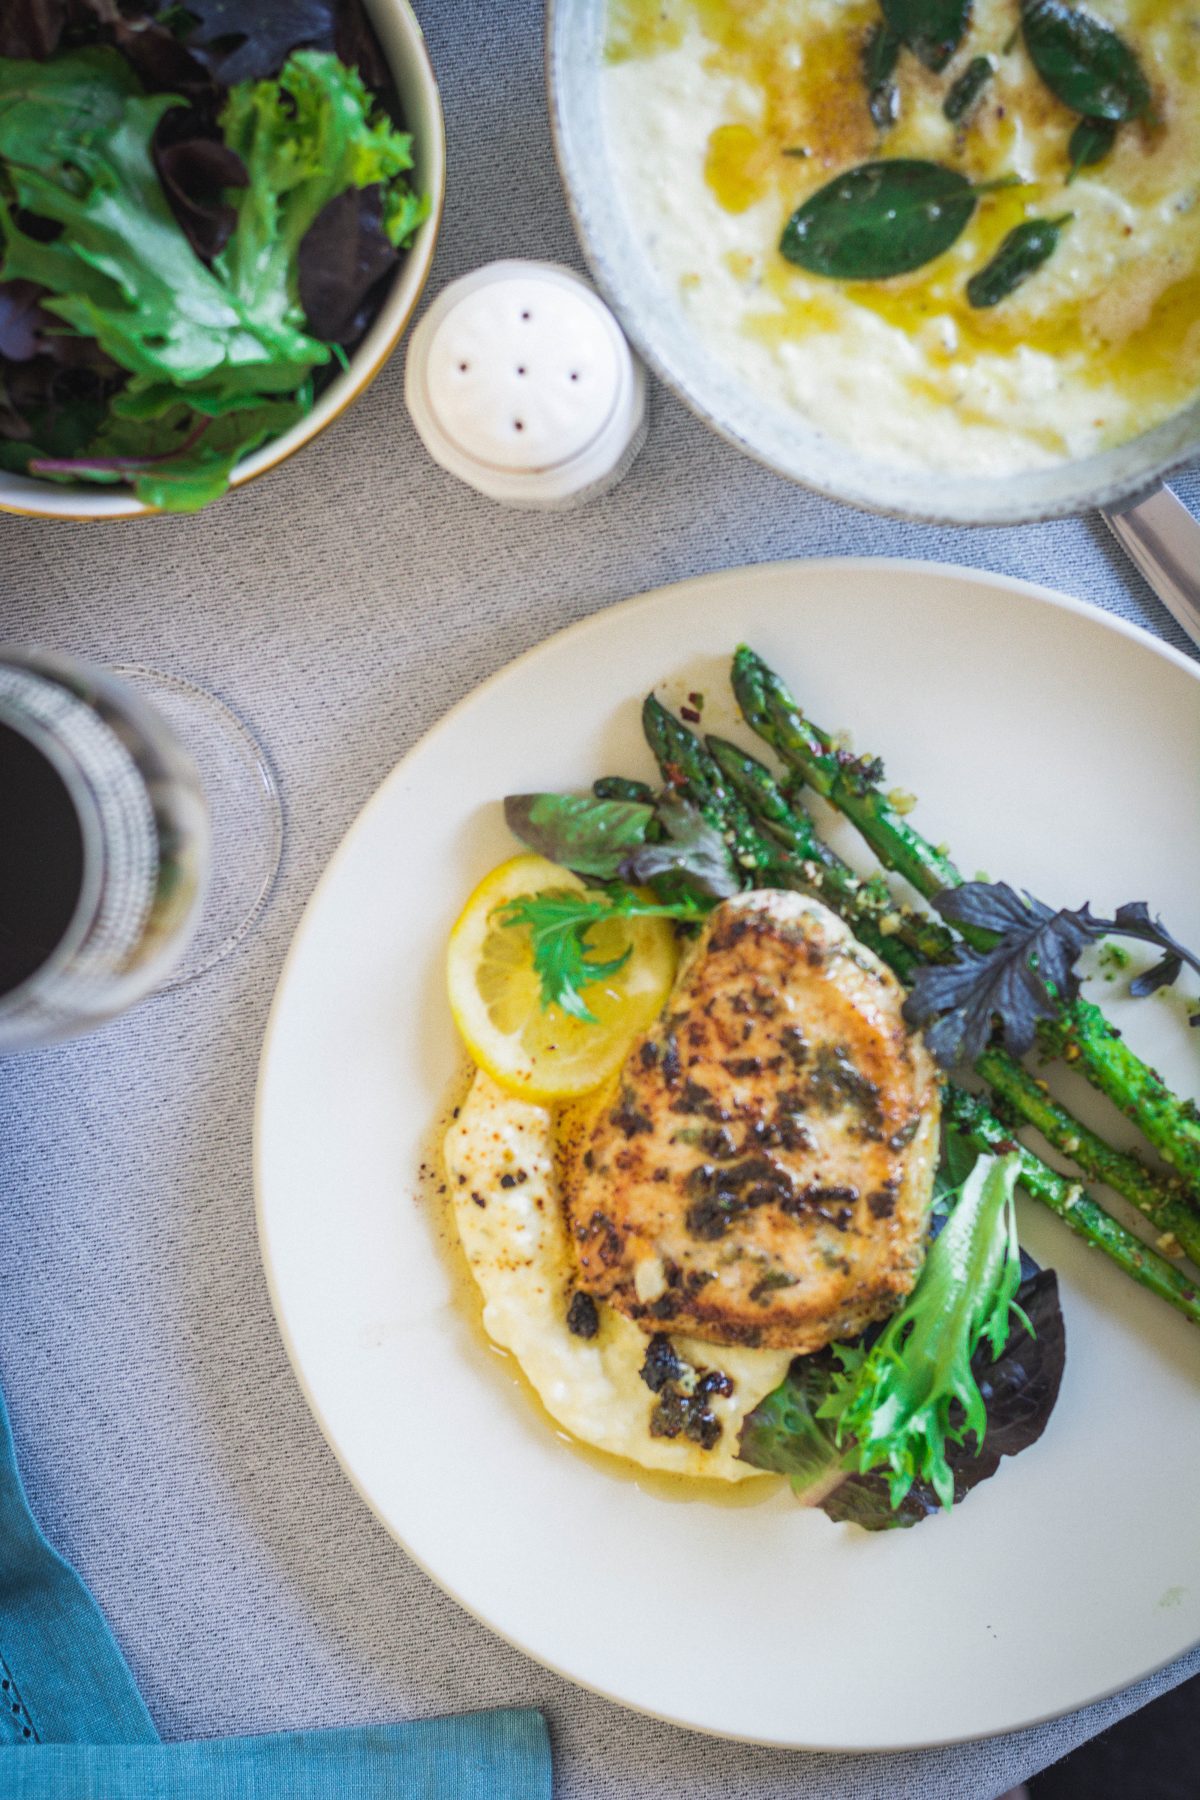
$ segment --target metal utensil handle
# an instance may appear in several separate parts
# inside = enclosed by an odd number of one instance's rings
[[[1200,520],[1196,519],[1170,488],[1162,484],[1141,500],[1119,509],[1105,510],[1103,515],[1108,525],[1167,609],[1195,644],[1200,648]]]

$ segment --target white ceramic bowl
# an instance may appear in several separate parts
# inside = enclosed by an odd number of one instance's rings
[[[371,328],[351,356],[348,367],[325,387],[309,414],[281,436],[267,442],[237,465],[230,484],[237,487],[282,463],[331,423],[368,385],[396,347],[414,311],[430,270],[440,224],[445,188],[445,135],[439,92],[421,28],[407,0],[366,0],[366,5],[396,85],[405,128],[413,135],[413,186],[430,196],[431,210],[401,262],[389,292]],[[76,521],[145,516],[153,511],[121,489],[41,481],[0,471],[0,511]]]
[[[603,45],[609,0],[547,0],[547,75],[556,153],[582,247],[597,281],[648,364],[703,420],[736,446],[783,475],[844,501],[877,511],[943,523],[996,525],[1071,514],[1124,501],[1151,487],[1156,479],[1200,452],[1200,400],[1145,435],[1093,457],[1002,479],[962,476],[909,469],[874,460],[825,435],[798,416],[759,397],[702,343],[656,272],[626,210],[608,150],[602,89]]]

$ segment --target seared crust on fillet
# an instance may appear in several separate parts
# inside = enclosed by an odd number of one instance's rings
[[[711,914],[660,1019],[635,1043],[615,1088],[569,1137],[564,1154],[564,1195],[583,1286],[649,1331],[679,1331],[708,1341],[810,1351],[857,1332],[895,1309],[911,1288],[921,1263],[938,1138],[938,1088],[932,1060],[901,1019],[903,992],[890,971],[821,903],[791,892],[760,891],[725,902]]]

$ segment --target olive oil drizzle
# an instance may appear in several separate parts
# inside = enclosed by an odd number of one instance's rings
[[[1094,174],[1117,191],[1108,277],[1101,283],[1030,282],[1003,305],[984,313],[967,302],[966,279],[990,260],[1010,230],[1031,218],[1068,209],[1089,176],[1085,170],[1067,195],[1068,145],[1077,120],[1036,80],[1020,42],[991,42],[995,24],[970,34],[944,77],[934,76],[906,55],[898,74],[906,99],[898,124],[882,137],[871,118],[862,71],[863,47],[879,13],[873,0],[846,0],[833,24],[792,0],[612,0],[608,48],[611,61],[650,56],[679,47],[697,26],[706,40],[706,66],[737,78],[755,106],[718,126],[708,140],[703,176],[718,205],[733,215],[763,208],[761,253],[727,252],[724,264],[748,290],[744,330],[759,341],[783,345],[835,332],[846,322],[845,301],[909,335],[919,335],[929,368],[908,384],[920,398],[959,401],[964,374],[979,362],[1034,350],[1070,366],[1075,379],[1121,394],[1147,424],[1182,405],[1196,390],[1200,359],[1200,203],[1178,210],[1170,255],[1145,261],[1124,212],[1162,207],[1165,195],[1195,177],[1184,120],[1200,79],[1200,41],[1184,41],[1154,0],[1131,0],[1123,25],[1157,71],[1155,119],[1127,127],[1107,164]],[[889,281],[830,283],[788,265],[776,250],[782,226],[793,209],[835,172],[875,155],[920,155],[951,163],[979,182],[1007,172],[1019,147],[1033,176],[1020,187],[984,197],[960,243],[924,269]],[[982,51],[992,55],[1000,70],[965,127],[940,113],[949,82]],[[1057,433],[1041,431],[1046,450],[1064,453]],[[1164,87],[1160,67],[1173,48],[1172,83]],[[1069,265],[1074,248],[1063,244],[1056,255]],[[935,97],[936,106],[908,104]]]

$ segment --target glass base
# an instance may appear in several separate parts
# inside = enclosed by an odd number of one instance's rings
[[[133,687],[164,719],[196,762],[210,806],[212,838],[209,884],[199,925],[178,966],[158,992],[169,992],[214,968],[242,941],[266,907],[280,863],[284,836],[283,809],[275,775],[267,753],[243,721],[217,696],[183,678],[139,665],[124,665],[112,670]]]

